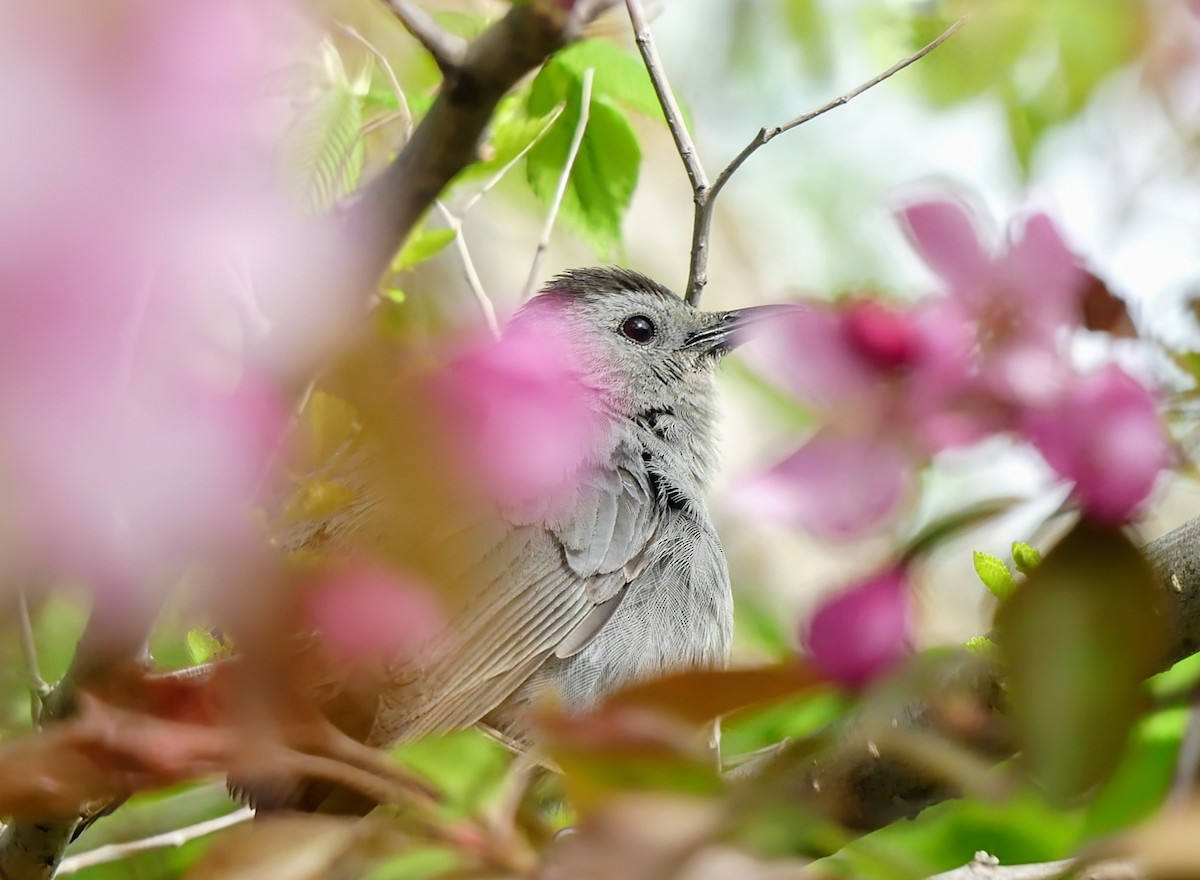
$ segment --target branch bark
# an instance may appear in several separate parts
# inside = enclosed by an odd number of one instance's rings
[[[558,50],[577,38],[585,25],[616,0],[578,0],[571,4],[536,0],[515,6],[467,47],[460,61],[449,68],[436,100],[400,153],[342,214],[352,240],[359,249],[361,277],[355,280],[365,285],[374,284],[389,264],[395,252],[453,177],[475,160],[480,138],[499,101],[515,84]]]

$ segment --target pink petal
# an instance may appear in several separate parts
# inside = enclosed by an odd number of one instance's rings
[[[904,450],[883,437],[871,435],[845,435],[827,429],[820,432],[789,457],[764,473],[751,477],[735,490],[733,503],[748,517],[799,527],[821,537],[836,539],[858,538],[878,524],[896,509],[911,482],[914,463]]]
[[[757,326],[754,336],[745,343],[744,355],[764,377],[808,405],[823,408],[873,393],[879,382],[879,370],[866,359],[844,330],[844,317],[840,311],[825,304],[813,304]]]
[[[843,315],[843,327],[851,346],[864,358],[881,371],[890,371],[911,365],[916,356],[918,344],[917,329],[910,314],[887,306],[875,299],[863,299],[852,303],[845,308]]]
[[[979,239],[977,230],[965,205],[957,200],[943,199],[921,202],[907,206],[900,211],[900,217],[914,245],[927,264],[954,289],[969,289],[977,287],[987,274],[992,261]]]
[[[1075,482],[1075,494],[1086,513],[1102,521],[1118,523],[1130,520],[1149,495],[1161,470],[1170,463],[1170,446],[1152,394],[1116,365],[1079,379],[1058,405],[1033,411],[1025,418],[1024,431],[1046,460],[1061,476]]]
[[[908,654],[910,647],[910,613],[906,572],[900,567],[877,575],[825,599],[818,607],[802,635],[802,643],[814,667],[827,679],[854,688],[862,687],[896,666]]]
[[[556,302],[536,299],[512,321],[500,341],[489,340],[466,351],[434,382],[435,394],[455,448],[473,478],[489,497],[506,507],[568,500],[577,481],[602,457],[604,444],[612,442],[601,393],[584,383],[586,351]]]
[[[1020,235],[997,267],[997,295],[1001,294],[1018,300],[1022,321],[1032,328],[1052,331],[1062,326],[1079,326],[1081,319],[1081,298],[1084,292],[1086,276],[1077,258],[1068,248],[1051,218],[1043,213],[1036,213],[1028,219]]]
[[[371,657],[390,658],[413,654],[445,628],[445,617],[426,588],[410,580],[398,577],[390,572],[360,564],[335,573],[312,589],[307,598],[307,613],[312,626],[320,633],[327,647],[344,659],[356,661]]]

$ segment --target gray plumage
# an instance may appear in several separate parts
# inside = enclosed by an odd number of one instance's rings
[[[606,392],[605,435],[590,456],[592,466],[571,506],[543,520],[525,521],[518,515],[483,522],[455,537],[465,600],[454,612],[455,635],[423,652],[420,664],[398,663],[377,703],[366,741],[378,747],[484,722],[517,742],[527,741],[529,707],[551,690],[567,709],[585,709],[619,686],[677,669],[724,665],[729,654],[733,619],[727,563],[704,502],[716,462],[714,364],[739,340],[733,334],[766,310],[702,313],[665,288],[637,273],[612,268],[571,271],[553,280],[525,312],[552,297],[566,316],[565,325],[592,354],[585,382]],[[322,799],[311,792],[282,799],[287,804],[312,809]],[[650,339],[630,338],[645,335],[647,320],[653,329]]]

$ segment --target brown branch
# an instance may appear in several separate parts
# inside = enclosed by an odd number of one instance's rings
[[[698,305],[707,282],[706,270],[712,219],[717,197],[733,175],[752,154],[776,137],[847,103],[930,53],[960,29],[967,20],[966,16],[956,21],[934,40],[881,73],[818,108],[777,126],[762,128],[740,153],[724,168],[712,184],[708,185],[690,142],[686,141],[687,153],[677,134],[676,142],[692,182],[695,207],[688,282],[685,297],[690,304]],[[663,77],[661,65],[649,42],[649,51],[643,50],[643,57],[674,135],[680,128],[686,136],[681,117]],[[627,0],[632,16],[639,0]],[[639,33],[639,48],[643,44]],[[698,177],[693,171],[699,169]]]
[[[463,62],[467,51],[467,41],[442,29],[435,21],[433,17],[412,0],[387,0],[388,5],[406,29],[425,49],[446,76],[452,75]]]
[[[513,7],[468,46],[460,62],[446,73],[443,85],[434,103],[398,156],[376,179],[366,186],[358,199],[342,213],[350,236],[359,250],[362,276],[356,280],[364,286],[373,286],[385,270],[395,252],[453,177],[477,158],[478,143],[500,99],[523,77],[543,63],[549,56],[578,37],[583,26],[616,0],[578,0],[569,6],[550,0],[536,0]]]
[[[1061,877],[1070,877],[1074,880],[1142,880],[1146,876],[1132,864],[1119,862],[1102,862],[1092,865],[1081,865],[1077,859],[1069,859],[1040,863],[1013,865],[1002,865],[995,857],[980,851],[970,863],[956,869],[930,877],[926,880],[1054,880]]]

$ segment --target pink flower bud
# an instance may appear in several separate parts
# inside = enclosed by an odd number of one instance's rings
[[[900,566],[871,577],[822,601],[803,632],[802,641],[813,667],[828,680],[854,688],[862,687],[896,666],[909,652],[910,611],[908,597],[907,572]]]
[[[910,365],[915,357],[917,346],[912,319],[906,314],[892,309],[875,300],[865,299],[850,304],[845,311],[843,329],[852,348],[871,364],[880,370],[889,371]]]

